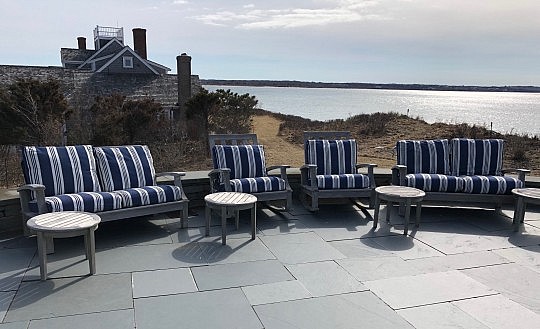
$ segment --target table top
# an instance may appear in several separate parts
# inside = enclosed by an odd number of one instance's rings
[[[379,194],[397,197],[400,198],[421,198],[425,196],[425,192],[421,190],[412,187],[400,186],[391,185],[389,186],[381,186],[376,188],[375,191]]]
[[[212,204],[221,205],[243,205],[252,204],[257,202],[257,197],[253,195],[245,193],[235,192],[220,192],[211,194],[205,196],[205,201]]]
[[[525,197],[527,198],[538,199],[540,200],[540,188],[516,188],[518,189],[513,189],[512,192],[515,195]]]
[[[27,226],[32,229],[38,231],[59,232],[68,231],[72,231],[91,228],[98,225],[101,220],[99,216],[95,214],[82,212],[64,211],[66,212],[56,212],[41,214],[31,218],[27,222]]]

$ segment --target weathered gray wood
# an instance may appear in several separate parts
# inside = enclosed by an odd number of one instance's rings
[[[405,208],[404,235],[408,235],[408,229],[410,218],[410,209],[413,202],[417,206],[416,221],[416,226],[419,226],[420,220],[420,215],[421,203],[426,194],[424,191],[414,188],[402,186],[395,186],[383,186],[375,188],[376,194],[376,206],[373,226],[373,230],[377,228],[380,204],[381,199],[387,201],[387,207],[386,220],[389,221],[389,215],[393,202],[401,203],[405,203]]]
[[[277,165],[264,168],[268,176],[271,170],[280,169],[280,176],[285,182],[287,188],[283,191],[276,191],[251,193],[257,197],[258,201],[284,201],[285,205],[283,209],[288,210],[292,205],[292,190],[289,184],[286,169],[291,166],[285,165]],[[214,134],[208,136],[211,156],[212,155],[211,151],[214,145],[258,145],[257,137],[256,134]],[[211,192],[214,193],[218,192],[218,187],[223,184],[227,192],[231,192],[230,181],[230,168],[220,168],[209,171],[209,175],[211,188]]]
[[[155,178],[167,176],[172,177],[175,185],[181,188],[182,199],[177,201],[141,206],[118,209],[109,211],[97,212],[103,222],[157,214],[176,211],[180,211],[181,224],[181,228],[183,228],[188,217],[188,205],[189,201],[182,187],[181,177],[186,175],[184,172],[165,172],[163,173],[156,173]],[[37,184],[28,184],[22,186],[17,189],[19,193],[20,199],[24,233],[27,236],[31,234],[26,224],[29,219],[37,215],[47,213],[48,211],[45,202],[45,193],[44,195],[45,186]],[[38,212],[32,212],[29,207],[29,201],[36,200],[38,208]]]
[[[512,192],[516,199],[516,203],[515,208],[513,222],[514,231],[518,231],[520,224],[524,223],[524,219],[526,208],[527,203],[536,204],[540,204],[540,188],[520,188],[512,190]]]
[[[222,245],[226,245],[226,219],[230,214],[234,214],[236,223],[238,223],[239,213],[240,210],[251,209],[250,213],[251,215],[251,224],[252,240],[256,239],[255,238],[256,214],[256,205],[257,199],[254,195],[236,192],[219,192],[217,193],[213,193],[206,196],[205,195],[206,209],[205,213],[206,225],[205,235],[208,236],[209,232],[211,216],[211,210],[214,209],[219,210],[221,215],[222,235]]]
[[[99,216],[95,214],[88,213],[65,211],[67,212],[61,212],[47,213],[32,217],[27,223],[30,230],[36,232],[37,238],[41,280],[44,281],[47,279],[47,248],[46,244],[48,239],[68,237],[83,235],[85,240],[85,253],[89,263],[89,268],[90,274],[95,274],[95,245],[93,232],[96,230],[101,220]]]
[[[361,189],[341,189],[319,190],[316,183],[316,175],[317,169],[316,165],[306,164],[300,168],[301,176],[301,185],[300,198],[304,206],[311,211],[318,211],[319,199],[335,199],[346,198],[350,199],[365,198],[369,199],[369,206],[371,209],[374,205],[374,196],[375,182],[373,170],[378,165],[374,164],[357,164],[356,169],[367,168],[367,173],[370,179],[371,185],[369,188]],[[353,135],[348,131],[304,131],[304,148],[308,140],[328,140],[351,139]]]
[[[426,191],[426,195],[423,200],[423,204],[438,205],[442,206],[446,205],[464,207],[479,207],[491,209],[499,209],[506,204],[513,204],[515,200],[513,195],[505,194],[481,194],[465,193],[443,192],[438,192]],[[405,177],[407,173],[407,167],[404,165],[397,165],[392,168],[392,183],[401,186],[406,186]],[[530,171],[522,169],[518,169],[516,172],[520,176],[517,178],[525,182],[525,174]]]

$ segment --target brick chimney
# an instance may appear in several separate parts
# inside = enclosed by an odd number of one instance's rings
[[[77,39],[78,45],[78,49],[81,50],[86,50],[86,38],[84,37],[78,37]]]
[[[132,31],[133,33],[134,51],[140,56],[144,59],[147,59],[147,55],[146,36],[146,29],[140,28],[133,28]]]
[[[177,61],[177,69],[178,91],[178,106],[183,107],[186,102],[191,96],[191,57],[184,53],[180,54],[182,55],[176,57]]]

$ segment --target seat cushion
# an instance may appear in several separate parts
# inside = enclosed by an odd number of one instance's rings
[[[74,194],[67,194],[45,197],[45,201],[48,212],[73,211],[89,212],[93,213],[118,209],[122,208],[122,199],[118,194],[109,192],[81,192]],[[34,201],[29,203],[30,210],[37,213],[38,211],[36,202]]]
[[[316,175],[318,189],[362,189],[370,187],[370,180],[368,175],[358,174],[343,174],[339,175]]]
[[[446,175],[434,174],[409,174],[405,176],[405,180],[406,186],[416,188],[424,191],[439,192],[462,192],[463,190],[464,182],[462,177]]]
[[[451,139],[451,158],[452,174],[457,176],[464,175],[470,176],[475,175],[489,176],[493,175],[497,176],[501,176],[503,157],[504,141],[501,139],[456,139]]]
[[[504,176],[485,176],[478,175],[474,176],[463,176],[464,184],[464,193],[481,194],[511,194],[512,189],[516,188],[520,188],[524,187],[523,181],[517,179],[512,177]]]
[[[96,169],[96,162],[90,145],[80,145],[78,146],[54,147],[24,147],[22,150],[22,167],[25,180],[27,184],[41,184],[45,186],[45,196],[51,196],[83,192],[97,192],[101,191]]]
[[[267,176],[264,149],[262,145],[215,145],[212,149],[212,157],[214,169],[219,169],[226,168],[230,169],[230,178],[234,179],[263,177]]]
[[[174,201],[182,200],[182,191],[180,187],[173,185],[158,185],[156,186],[147,186],[139,188],[133,188],[124,190],[120,190],[112,192],[117,194],[121,197],[123,206],[126,207],[133,207],[146,205],[150,205]]]
[[[98,173],[102,186],[103,190],[108,192],[155,185],[155,171],[151,154],[147,146],[143,145],[134,145],[132,146],[104,147],[95,147],[94,151],[96,158],[98,169]]]
[[[396,146],[397,156],[397,165],[405,165],[407,168],[407,174],[413,174],[420,173],[450,175],[449,150],[449,145],[448,140],[443,139],[441,140],[402,140],[398,141]]]
[[[279,191],[283,191],[286,189],[286,185],[285,180],[279,177],[271,176],[267,176],[265,177],[250,178],[234,179],[230,180],[231,190],[236,192],[251,193],[264,192]],[[219,191],[225,191],[225,187],[223,184],[219,187]]]
[[[316,175],[331,175],[352,174],[356,174],[357,146],[356,141],[352,139],[347,140],[307,140],[305,147],[305,164],[312,164],[317,166]]]

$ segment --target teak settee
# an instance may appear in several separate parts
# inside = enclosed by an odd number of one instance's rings
[[[518,169],[506,170],[502,168],[503,161],[504,141],[500,139],[474,139],[457,138],[449,140],[445,139],[433,140],[401,140],[397,142],[397,164],[392,170],[392,184],[417,188],[427,192],[422,204],[470,206],[495,209],[499,211],[503,204],[513,204],[515,200],[511,192],[515,188],[525,187],[525,175],[530,171],[525,169]],[[506,176],[505,173],[514,173],[518,177]]]
[[[25,234],[29,233],[26,227],[26,221],[33,216],[43,213],[65,211],[77,211],[95,213],[99,215],[102,221],[107,221],[175,211],[180,211],[182,228],[188,217],[188,200],[181,185],[181,177],[186,174],[182,172],[155,173],[152,156],[147,146],[140,145],[109,147],[93,147],[89,145],[59,147],[22,147],[22,168],[26,183],[18,189],[21,205]],[[174,177],[173,185],[158,185],[156,179],[161,176]]]

